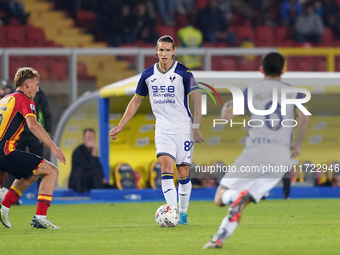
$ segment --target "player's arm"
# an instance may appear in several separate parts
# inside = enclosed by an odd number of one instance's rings
[[[309,120],[309,116],[304,114],[300,109],[297,109],[297,115],[299,120],[297,128],[297,137],[296,141],[292,147],[292,157],[296,157],[300,155],[301,153],[301,148],[306,132],[308,128]]]
[[[66,160],[62,150],[57,147],[48,135],[42,126],[39,124],[34,116],[31,115],[26,118],[26,122],[28,127],[33,134],[41,141],[47,146],[48,146],[55,157],[61,162],[65,164]]]
[[[231,101],[227,101],[224,105],[221,110],[221,117],[222,119],[226,119],[228,121],[232,120],[235,116],[234,114],[233,116],[233,100],[229,100]]]
[[[201,101],[201,93],[198,89],[194,91],[194,92],[190,94],[190,98],[194,101],[194,114],[193,131],[193,136],[195,143],[200,143],[205,142],[205,141],[201,134],[199,130],[199,126],[201,122],[202,118]]]
[[[128,105],[122,118],[119,124],[114,128],[110,130],[109,137],[114,140],[118,139],[117,138],[116,135],[121,132],[124,127],[130,120],[135,114],[140,106],[143,100],[144,99],[135,95],[131,100]]]

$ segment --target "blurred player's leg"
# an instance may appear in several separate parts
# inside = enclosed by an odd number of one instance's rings
[[[178,189],[179,197],[179,207],[180,219],[178,223],[178,225],[186,225],[188,224],[187,217],[187,213],[192,187],[192,186],[189,174],[190,168],[191,167],[183,165],[177,167],[179,178],[179,185]]]
[[[230,237],[237,227],[241,219],[241,215],[242,211],[249,202],[251,201],[250,196],[247,190],[243,190],[239,195],[236,201],[230,206],[227,214],[225,218],[223,219],[218,231],[207,244],[203,246],[204,249],[209,248],[221,248],[224,241],[229,237]]]
[[[221,206],[229,205],[234,202],[235,202],[238,196],[239,192],[239,191],[232,189],[222,188],[224,187],[219,186],[216,192],[215,196],[214,201],[216,205]]]
[[[161,175],[162,183],[162,190],[167,204],[170,205],[175,206],[173,207],[177,208],[177,192],[174,183],[173,178],[174,180],[174,160],[169,156],[168,156],[163,155],[158,157],[158,160],[160,164],[162,173]]]

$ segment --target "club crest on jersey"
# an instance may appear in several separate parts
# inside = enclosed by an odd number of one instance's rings
[[[174,76],[170,76],[169,78],[172,83],[174,81],[176,77]]]
[[[32,104],[30,104],[30,107],[33,113],[35,114],[35,106]]]

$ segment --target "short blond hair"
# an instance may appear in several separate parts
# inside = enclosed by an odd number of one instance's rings
[[[23,68],[18,68],[18,69],[15,75],[14,82],[14,83],[16,87],[20,87],[26,81],[24,80],[30,79],[34,79],[35,77],[40,78],[38,71],[31,67],[21,67]]]

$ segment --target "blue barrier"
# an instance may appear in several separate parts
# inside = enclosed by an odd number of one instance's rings
[[[164,200],[163,194],[161,189],[145,189],[141,190],[135,189],[127,189],[125,190],[91,190],[90,195],[91,200],[113,200],[120,201],[128,200],[151,201],[159,201]],[[340,198],[340,188],[330,187],[291,187],[291,198],[301,199],[304,198]],[[217,188],[201,188],[199,189],[193,189],[191,195],[191,200],[213,200]],[[268,199],[283,199],[283,193],[282,188],[278,187],[274,187],[269,193]]]
[[[163,194],[161,189],[144,189],[140,190],[136,189],[128,189],[122,190],[112,189],[92,190],[83,194],[79,194],[71,190],[65,189],[67,190],[55,190],[52,204],[68,204],[91,203],[101,203],[112,202],[116,203],[125,202],[140,202],[163,201],[165,202]],[[340,187],[292,187],[290,197],[294,199],[329,198],[340,198]],[[213,201],[216,190],[216,188],[201,188],[199,189],[193,189],[191,195],[191,201]],[[281,187],[274,187],[269,193],[266,199],[283,199],[283,192]],[[23,204],[36,204],[36,193],[35,196],[28,197],[22,196],[22,200]]]

